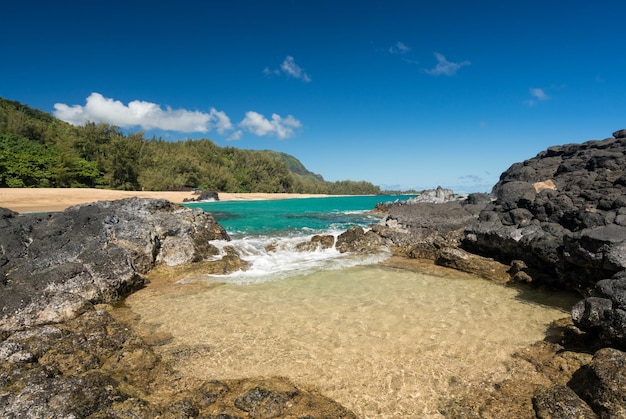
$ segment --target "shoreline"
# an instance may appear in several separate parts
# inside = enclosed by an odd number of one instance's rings
[[[0,188],[0,207],[8,208],[19,213],[40,212],[58,212],[75,205],[100,201],[115,200],[133,197],[166,199],[174,203],[182,204],[185,199],[193,199],[199,196],[191,191],[131,191],[85,188]],[[317,194],[271,193],[225,193],[219,192],[219,201],[250,200],[271,200],[297,198],[326,197],[331,195]]]

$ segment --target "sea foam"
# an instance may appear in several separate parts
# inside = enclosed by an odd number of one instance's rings
[[[250,265],[247,269],[223,275],[208,274],[180,280],[180,283],[201,281],[211,283],[251,284],[279,280],[298,275],[303,275],[322,270],[336,270],[361,265],[375,264],[387,259],[391,254],[385,250],[370,254],[341,253],[333,247],[325,249],[318,248],[312,251],[298,249],[298,245],[310,241],[314,234],[303,234],[311,229],[304,229],[300,234],[288,236],[266,236],[262,235],[242,237],[228,241],[215,241],[211,243],[221,251],[214,259],[218,259],[229,253],[228,247],[234,248],[241,258]],[[330,234],[336,239],[341,232],[329,230],[318,234]]]

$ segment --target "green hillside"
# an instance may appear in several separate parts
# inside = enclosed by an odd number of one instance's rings
[[[226,192],[313,193],[338,194],[380,194],[379,187],[364,181],[350,181],[326,182],[321,175],[313,173],[306,169],[298,159],[288,154],[268,150],[260,151],[218,146],[209,139],[176,141],[172,142],[157,138],[146,139],[142,132],[127,134],[113,125],[89,123],[84,126],[73,126],[57,119],[48,113],[31,108],[21,103],[0,98],[0,187],[91,187],[134,190],[177,190],[191,188],[200,188]]]
[[[314,173],[308,170],[298,159],[291,155],[281,152],[274,151],[270,150],[265,150],[265,152],[272,156],[276,157],[283,161],[287,166],[287,167],[293,174],[298,176],[303,179],[315,183],[324,182],[324,178],[319,174]]]

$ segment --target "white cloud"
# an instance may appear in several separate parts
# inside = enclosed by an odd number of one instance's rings
[[[532,97],[532,98],[525,101],[525,103],[529,106],[534,106],[537,102],[538,101],[545,101],[550,99],[550,96],[545,93],[543,89],[539,88],[531,88],[529,90]]]
[[[240,130],[237,130],[227,138],[227,141],[236,141],[241,139],[243,134],[244,133]]]
[[[295,133],[295,129],[302,127],[302,123],[289,114],[285,119],[276,114],[272,114],[272,117],[271,121],[264,117],[263,115],[253,111],[249,111],[239,125],[243,128],[254,134],[259,136],[274,135],[280,139],[284,139],[292,137]]]
[[[102,122],[125,128],[136,127],[147,130],[157,129],[166,131],[183,132],[199,132],[204,133],[214,130],[223,135],[228,135],[227,141],[240,140],[245,132],[241,129],[236,130],[230,119],[225,112],[211,108],[209,113],[179,109],[163,108],[159,105],[154,103],[136,100],[129,102],[127,106],[120,101],[105,97],[98,93],[92,93],[86,100],[86,105],[68,105],[56,102],[54,115],[58,118],[74,125],[82,125],[89,121],[98,123]],[[301,122],[290,115],[284,118],[273,113],[270,121],[261,114],[250,110],[238,126],[257,136],[268,136],[273,135],[282,140],[294,136],[297,129],[302,127]]]
[[[297,64],[292,56],[287,56],[281,64],[279,69],[275,69],[273,70],[267,67],[263,71],[264,74],[269,75],[276,75],[285,74],[290,77],[296,78],[308,83],[312,81],[309,75]]]
[[[540,100],[548,100],[549,98],[549,96],[540,88],[531,88],[530,91],[531,95],[537,99]]]
[[[407,46],[407,45],[400,41],[397,42],[397,43],[389,48],[389,52],[392,54],[404,54],[410,51],[412,49],[411,48]]]
[[[438,63],[434,68],[425,70],[426,73],[433,75],[445,75],[450,76],[455,75],[460,68],[471,64],[470,60],[457,63],[447,61],[444,55],[437,53],[433,53],[437,59]]]
[[[263,71],[264,74],[268,75],[272,75],[272,74],[276,75],[280,75],[281,71],[278,69],[270,70],[269,67],[266,67]]]
[[[134,100],[125,105],[121,101],[107,98],[100,94],[94,92],[86,100],[85,106],[77,105],[70,106],[59,102],[54,105],[54,115],[58,118],[74,125],[84,125],[87,121],[98,122],[103,122],[122,127],[129,127],[138,126],[146,130],[156,129],[181,132],[207,132],[215,129],[221,134],[234,128],[229,118],[224,112],[211,108],[209,113],[181,109],[163,108],[157,104],[144,101]]]

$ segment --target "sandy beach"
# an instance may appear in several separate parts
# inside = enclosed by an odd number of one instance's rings
[[[186,199],[198,198],[192,191],[171,192],[167,191],[125,191],[83,188],[0,188],[0,207],[8,208],[14,211],[23,213],[30,212],[40,212],[61,211],[71,206],[79,204],[105,200],[114,200],[132,197],[155,198],[163,198],[176,203],[181,203]],[[275,193],[220,193],[218,198],[223,201],[232,200],[277,199],[315,197],[322,197],[326,195]]]

